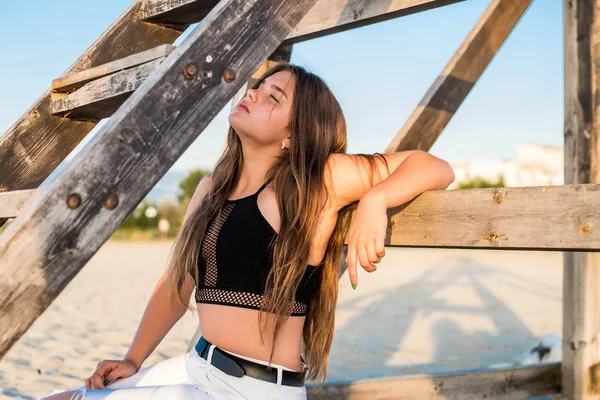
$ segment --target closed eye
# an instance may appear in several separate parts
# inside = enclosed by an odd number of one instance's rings
[[[278,104],[280,102],[272,95],[269,96],[274,99]]]

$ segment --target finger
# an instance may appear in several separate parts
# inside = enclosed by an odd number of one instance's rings
[[[377,256],[381,258],[385,256],[385,233],[380,233],[382,234],[377,235],[375,239],[375,249]]]
[[[368,258],[367,249],[368,248],[364,245],[363,245],[358,248],[358,254],[360,261],[360,263],[363,268],[364,269],[369,272],[374,272],[372,271],[376,270],[376,266],[372,265]]]
[[[375,264],[380,263],[381,259],[376,253],[375,246],[375,240],[374,240],[369,243],[369,244],[365,246],[368,258],[368,260],[374,267],[373,271],[368,271],[371,272],[376,271],[377,267]]]
[[[89,378],[85,379],[85,385],[86,389],[90,390],[91,389],[90,382]]]
[[[98,374],[97,372],[92,375],[92,384],[97,388],[102,389],[104,388],[103,381],[103,376]]]
[[[356,253],[353,246],[348,245],[348,252],[346,260],[347,264],[347,269],[351,285],[355,290],[358,283],[357,279],[356,260]]]

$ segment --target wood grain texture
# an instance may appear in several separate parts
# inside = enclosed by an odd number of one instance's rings
[[[41,189],[30,189],[28,190],[22,190],[0,193],[0,218],[15,218],[28,201],[35,201],[41,194]]]
[[[319,0],[309,12],[288,36],[283,43],[287,45],[379,22],[460,2],[465,0]],[[147,0],[141,12],[141,17],[150,22],[163,24],[167,26],[184,21],[190,23],[199,22],[206,14],[207,1],[203,0]]]
[[[417,107],[387,147],[384,152],[389,153],[411,149],[429,150],[453,116],[479,78],[483,73],[533,0],[492,0],[490,4]]]
[[[534,187],[428,191],[399,207],[388,210],[390,219],[385,246],[456,248],[554,250],[600,250],[600,185],[566,185]]]
[[[314,385],[307,387],[308,399],[313,400],[325,399],[330,400],[352,400],[356,399],[383,400],[467,400],[520,399],[538,396],[552,395],[560,393],[560,363],[554,363],[541,365],[504,369],[472,370],[449,374],[427,375],[375,379],[337,384],[326,384],[319,393]]]
[[[59,116],[68,117],[74,120],[98,120],[110,117],[134,91],[138,89],[157,68],[164,59],[163,57],[154,60],[89,82],[71,94],[51,93],[51,114]]]
[[[175,47],[169,44],[165,44],[148,50],[111,62],[60,78],[53,80],[51,87],[53,92],[65,92],[70,93],[91,81],[131,68],[141,65],[154,60],[168,56]]]
[[[80,142],[94,127],[97,123],[75,121],[50,115],[50,87],[33,104],[8,130],[0,139],[0,192],[14,190],[37,188],[56,167]],[[66,76],[128,56],[167,43],[173,43],[187,26],[182,26],[177,30],[146,23],[136,18],[141,0],[133,3],[75,62],[62,76]],[[4,222],[0,218],[0,225]]]
[[[122,222],[262,63],[277,47],[317,0],[222,0],[209,15],[171,55],[164,60],[156,71],[121,107],[51,183],[37,201],[28,203],[19,216],[0,236],[0,357],[2,357],[118,227]],[[67,208],[66,201],[74,192],[82,198],[77,209]],[[196,65],[198,73],[188,78],[183,73],[191,62]],[[236,78],[228,82],[223,78],[225,70],[230,70]],[[109,198],[116,207],[106,208]],[[257,21],[251,25],[241,23],[248,20]]]
[[[565,80],[564,99],[565,111],[564,115],[565,183],[575,184],[600,183],[600,168],[598,164],[600,116],[600,92],[598,86],[600,78],[600,0],[570,0],[564,2],[564,52]],[[600,253],[579,253],[565,252],[564,257],[563,284],[563,336],[562,357],[563,395],[572,400],[591,399],[600,399],[600,379],[592,371],[598,369],[600,347],[598,341],[600,333]]]

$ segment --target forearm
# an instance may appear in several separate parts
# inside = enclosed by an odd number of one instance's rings
[[[442,190],[446,188],[453,182],[455,178],[453,170],[447,162],[424,152],[420,152],[409,155],[388,177],[372,187],[364,196],[375,198],[379,201],[383,201],[388,209],[399,206],[411,200],[423,192],[430,190]]]
[[[174,325],[185,313],[186,309],[176,305],[171,305],[169,298],[168,287],[168,280],[164,275],[155,288],[146,307],[134,338],[130,347],[124,358],[134,363],[139,369],[145,360],[154,350]]]

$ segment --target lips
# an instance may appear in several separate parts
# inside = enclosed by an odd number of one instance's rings
[[[244,103],[239,103],[241,104],[238,104],[236,108],[239,108],[249,113],[249,109],[248,108]]]

